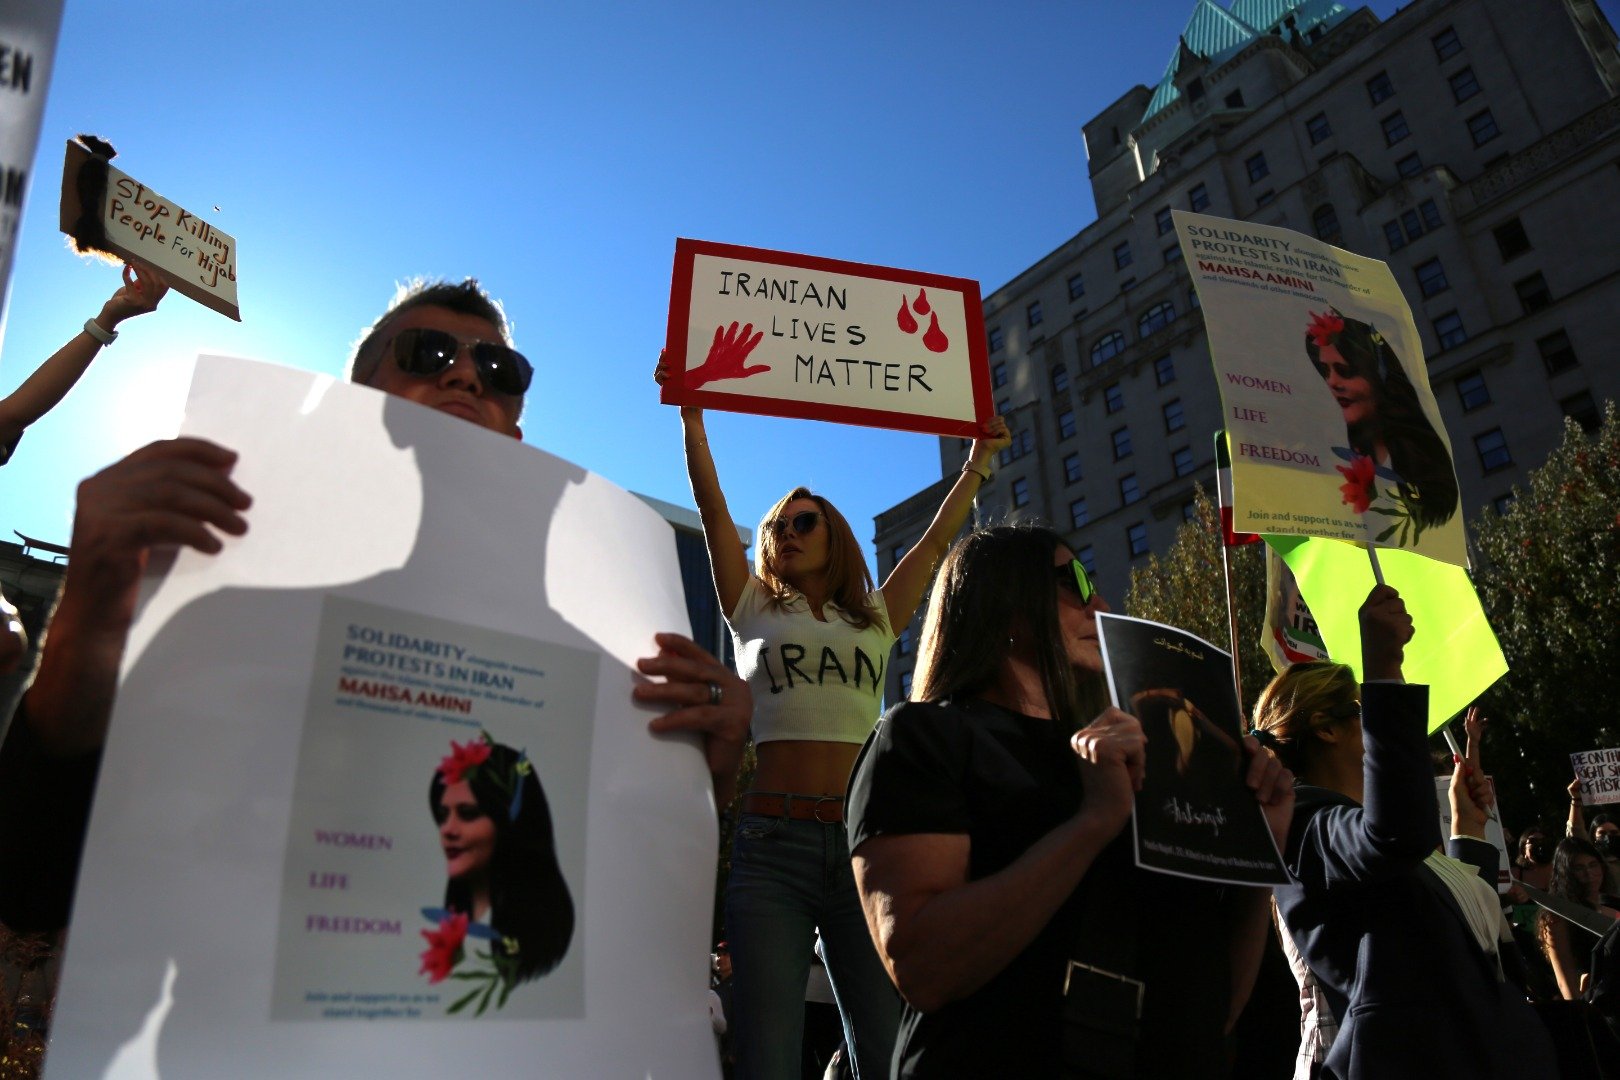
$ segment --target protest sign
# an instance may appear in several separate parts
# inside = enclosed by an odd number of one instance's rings
[[[708,770],[690,738],[654,738],[646,729],[653,711],[631,704],[635,657],[652,653],[654,630],[687,628],[671,529],[642,501],[567,462],[439,411],[322,375],[207,356],[199,361],[182,430],[237,450],[233,479],[254,496],[248,531],[216,555],[156,557],[129,642],[90,824],[47,1068],[50,1079],[142,1073],[172,1078],[320,1076],[442,1077],[468,1068],[492,1076],[715,1076],[718,1068],[701,975],[711,916],[715,822]]]
[[[993,412],[979,284],[971,280],[681,238],[677,241],[665,354],[668,371],[660,399],[665,403],[786,417],[798,417],[963,437],[980,435]]]
[[[1329,653],[1307,603],[1292,572],[1273,547],[1265,548],[1266,600],[1262,645],[1275,671],[1281,673],[1293,664],[1329,659]]]
[[[1620,803],[1620,750],[1609,749],[1571,753],[1571,760],[1575,777],[1581,781],[1580,796],[1583,805],[1603,805]]]
[[[1199,297],[1233,451],[1234,530],[1267,534],[1303,535],[1398,547],[1459,565],[1468,565],[1450,445],[1428,381],[1421,342],[1406,302],[1388,266],[1290,230],[1175,211],[1175,227]]]
[[[233,319],[241,321],[237,298],[237,244],[233,237],[153,191],[75,140],[67,143],[60,210],[60,229],[74,239],[81,251],[95,251],[151,265],[175,290]]]
[[[1494,780],[1487,775],[1486,780],[1492,792],[1493,804],[1489,809],[1484,838],[1498,850],[1498,868],[1493,881],[1500,893],[1506,893],[1512,884],[1511,865],[1504,832],[1501,822],[1499,809],[1494,800],[1495,793]],[[1449,796],[1450,776],[1438,776],[1434,778],[1440,819],[1442,837],[1451,838],[1452,818]]]
[[[1173,875],[1244,885],[1272,885],[1287,882],[1288,876],[1260,806],[1243,780],[1242,713],[1234,688],[1230,655],[1200,638],[1173,627],[1128,617],[1099,613],[1097,626],[1112,703],[1138,717],[1148,740],[1143,788],[1136,794],[1133,821],[1137,865]]]
[[[8,0],[0,9],[0,328],[4,328],[4,314],[14,254],[37,147],[63,9],[62,0]]]

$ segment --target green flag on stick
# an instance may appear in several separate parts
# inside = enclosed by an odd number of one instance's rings
[[[1508,666],[1465,569],[1406,551],[1382,546],[1377,553],[1385,582],[1399,592],[1415,625],[1414,637],[1405,648],[1403,671],[1407,681],[1429,685],[1429,730],[1431,734],[1508,671]],[[1358,610],[1375,583],[1367,549],[1350,543],[1298,536],[1267,535],[1263,537],[1291,569],[1332,658],[1352,667],[1359,682],[1362,677]]]

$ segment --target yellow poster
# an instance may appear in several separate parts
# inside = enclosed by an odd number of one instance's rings
[[[1322,537],[1401,548],[1461,566],[1468,565],[1452,452],[1427,378],[1422,346],[1407,303],[1388,266],[1287,229],[1175,211],[1175,227],[1200,300],[1232,450],[1235,531]]]

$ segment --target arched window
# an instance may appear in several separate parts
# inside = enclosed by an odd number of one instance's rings
[[[1093,366],[1098,366],[1123,352],[1126,346],[1126,342],[1122,333],[1118,331],[1112,331],[1099,338],[1092,346],[1090,355]]]
[[[1331,203],[1325,203],[1320,205],[1314,210],[1312,218],[1315,235],[1325,241],[1337,243],[1343,238],[1336,212]]]
[[[1173,301],[1166,300],[1154,305],[1138,319],[1138,329],[1140,337],[1145,338],[1169,325],[1177,317]]]

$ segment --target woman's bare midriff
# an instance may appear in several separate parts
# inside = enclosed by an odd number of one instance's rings
[[[861,744],[796,740],[779,740],[756,745],[757,767],[751,789],[755,791],[815,795],[843,795]]]

